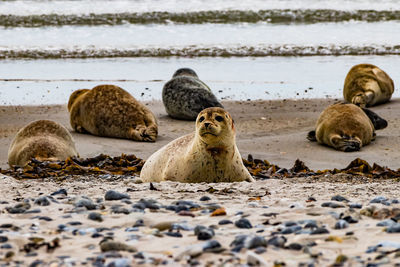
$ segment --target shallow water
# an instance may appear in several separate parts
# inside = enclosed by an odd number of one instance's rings
[[[71,92],[78,88],[90,88],[101,83],[113,83],[125,88],[140,100],[160,99],[162,87],[176,69],[183,66],[193,68],[213,90],[218,98],[240,100],[254,99],[313,98],[341,98],[344,78],[351,66],[360,63],[373,63],[385,70],[397,82],[399,78],[397,63],[400,56],[400,6],[396,0],[332,0],[306,0],[302,1],[280,0],[256,0],[252,1],[226,0],[217,1],[205,0],[135,0],[131,1],[81,0],[67,1],[43,0],[37,1],[18,0],[14,1],[0,1],[0,103],[5,105],[52,104],[65,104]]]
[[[345,77],[349,69],[355,64],[367,62],[381,66],[395,81],[400,81],[400,74],[397,67],[400,56],[344,56],[340,57],[326,56],[314,57],[274,57],[252,58],[152,58],[98,59],[40,60],[7,60],[0,64],[0,73],[8,80],[0,79],[0,97],[2,105],[12,105],[65,104],[68,100],[70,93],[78,88],[91,88],[99,84],[116,84],[127,90],[139,100],[160,100],[162,88],[165,82],[170,79],[174,71],[181,67],[190,67],[196,70],[200,78],[209,85],[218,98],[230,100],[280,99],[291,98],[297,99],[310,98],[342,98],[342,89]],[[400,97],[400,93],[395,91],[394,97]]]

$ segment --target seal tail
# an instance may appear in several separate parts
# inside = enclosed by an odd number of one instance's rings
[[[317,141],[316,136],[316,131],[314,130],[312,131],[310,131],[307,135],[307,139],[310,141],[315,142]]]
[[[378,130],[386,128],[388,125],[387,121],[379,116],[379,115],[372,111],[368,109],[364,108],[362,108],[362,109],[367,116],[368,116],[372,123],[376,131],[377,130]]]

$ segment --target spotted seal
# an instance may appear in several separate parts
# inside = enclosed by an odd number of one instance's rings
[[[235,129],[233,121],[229,113],[220,107],[206,108],[198,114],[196,122],[196,132],[181,137],[171,142],[150,156],[142,168],[140,177],[145,182],[158,182],[167,180],[174,181],[194,183],[203,182],[227,182],[254,181],[252,177],[244,165],[240,154],[235,142]]]
[[[146,141],[153,142],[157,139],[158,127],[155,117],[151,111],[126,91],[119,87],[114,85],[99,85],[90,90],[88,89],[82,89],[74,91],[71,95],[68,104],[68,109],[70,113],[70,122],[73,129],[78,132],[83,133],[89,133],[94,135],[129,139],[139,141]]]
[[[181,68],[175,72],[171,80],[166,83],[163,88],[162,95],[163,103],[169,116],[176,119],[189,120],[195,120],[199,112],[204,109],[210,107],[223,107],[219,102],[208,86],[198,78],[197,74],[191,68]]]
[[[378,116],[376,113],[368,109],[363,109],[354,104],[336,103],[326,108],[320,115],[316,124],[316,130],[309,132],[307,138],[311,141],[317,141],[318,143],[327,145],[339,150],[346,152],[357,151],[363,146],[367,145],[376,138],[375,130],[383,129],[387,127],[387,121]]]
[[[33,158],[43,161],[49,161],[64,160],[69,157],[78,156],[72,136],[65,127],[53,121],[47,120],[39,120],[30,123],[18,131],[8,150],[8,162],[10,166],[24,166]]]
[[[376,66],[371,64],[360,64],[352,67],[347,75],[345,79],[343,94],[346,101],[358,105],[362,107],[378,105],[389,101],[394,91],[394,85],[393,81],[388,74]]]

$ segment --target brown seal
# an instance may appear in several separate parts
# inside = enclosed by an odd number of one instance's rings
[[[71,135],[66,128],[55,122],[47,120],[39,120],[31,123],[19,130],[9,148],[8,155],[8,162],[10,166],[24,166],[33,158],[43,161],[49,161],[64,160],[70,157],[77,156],[78,154],[76,150],[74,142]]]
[[[156,120],[152,112],[126,91],[117,86],[111,85],[99,85],[90,90],[86,89],[81,89],[76,91],[71,94],[68,104],[68,109],[70,113],[70,122],[73,129],[78,132],[83,133],[89,133],[94,135],[130,139],[138,141],[146,141],[153,142],[157,139],[158,128]]]
[[[196,132],[179,138],[171,142],[150,156],[142,168],[140,177],[145,182],[157,182],[166,180],[192,183],[205,182],[227,182],[254,181],[252,177],[244,165],[240,154],[235,142],[235,128],[230,114],[220,107],[206,108],[198,114],[196,122]]]
[[[388,74],[376,66],[371,64],[360,64],[352,67],[345,79],[343,94],[346,101],[360,106],[361,107],[372,106],[384,103],[389,101],[394,91],[394,85],[393,81]]]
[[[307,138],[311,141],[316,141],[321,144],[324,144],[345,152],[358,151],[363,146],[367,145],[376,138],[375,131],[387,127],[387,122],[376,114],[370,110],[361,108],[356,105],[352,104],[337,103],[329,106],[321,113],[316,124],[316,130],[309,132]]]

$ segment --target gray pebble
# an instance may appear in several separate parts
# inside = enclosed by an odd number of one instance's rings
[[[200,201],[206,201],[211,200],[211,198],[207,196],[202,196],[200,199]]]
[[[380,222],[378,222],[376,226],[385,227],[389,227],[393,226],[397,224],[394,220],[389,219],[385,219],[387,220],[384,220]]]
[[[217,223],[220,225],[233,224],[233,222],[229,220],[225,219],[221,220]]]
[[[49,206],[50,204],[50,202],[46,196],[42,196],[40,197],[36,199],[35,198],[34,204],[42,206]]]
[[[325,202],[320,205],[323,207],[337,208],[341,208],[346,207],[342,204],[341,204],[333,202]]]
[[[23,202],[24,203],[19,203],[17,204],[13,207],[6,207],[7,212],[11,213],[12,214],[17,214],[24,213],[31,208],[31,205],[29,203]]]
[[[4,243],[8,241],[8,237],[6,236],[0,236],[0,243]]]
[[[201,225],[197,225],[194,229],[194,233],[197,237],[198,240],[208,240],[212,238],[215,234],[214,230]]]
[[[331,198],[331,200],[341,202],[348,202],[350,201],[346,198],[342,196],[338,195],[334,196]]]
[[[387,228],[386,231],[388,233],[400,233],[400,223],[397,223]]]
[[[76,201],[74,206],[78,208],[79,207],[84,207],[88,210],[95,210],[97,207],[93,202],[91,199],[87,198],[82,198]]]
[[[88,216],[88,219],[100,222],[104,221],[103,220],[103,218],[101,214],[96,212],[90,212]]]
[[[376,197],[369,202],[372,203],[382,203],[388,201],[388,200],[387,198],[382,196],[377,196],[379,197]]]
[[[319,228],[318,228],[314,230],[310,233],[311,235],[322,234],[327,234],[330,232],[325,228],[321,228],[323,227]]]
[[[67,196],[67,192],[66,189],[60,189],[50,194],[51,196],[58,195],[63,195]]]
[[[106,192],[104,198],[106,200],[114,200],[129,199],[130,197],[126,194],[121,193],[113,190],[110,190]]]
[[[108,264],[107,263],[107,267],[131,267],[132,260],[125,258],[120,258],[118,259],[117,259],[113,261]]]
[[[253,228],[249,220],[245,218],[242,218],[235,222],[235,226],[239,228],[248,229]]]
[[[272,245],[279,248],[283,248],[287,240],[284,236],[275,236],[273,237],[267,241],[268,246],[269,245]]]
[[[350,208],[357,209],[361,209],[362,208],[362,204],[357,203],[353,203],[349,205]]]
[[[342,219],[338,221],[335,224],[334,229],[344,229],[349,227],[349,223],[346,221]]]
[[[279,233],[284,234],[290,234],[295,233],[302,230],[302,227],[299,225],[294,225],[292,226],[283,228],[281,232]]]
[[[300,244],[298,243],[293,243],[289,244],[286,248],[292,250],[296,250],[298,251],[302,249],[304,247]]]

